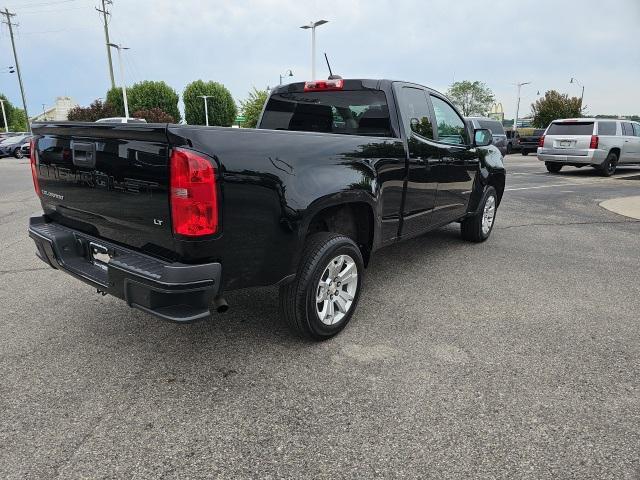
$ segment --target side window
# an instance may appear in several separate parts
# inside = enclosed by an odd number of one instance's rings
[[[634,135],[638,137],[640,137],[640,124],[636,123],[633,123]]]
[[[631,123],[627,122],[621,122],[622,128],[622,135],[627,136],[633,136],[633,128]]]
[[[433,128],[430,116],[430,112],[425,92],[420,89],[409,87],[402,87],[399,101],[403,122],[407,131],[407,135],[411,131],[427,139],[433,139]]]
[[[469,143],[467,136],[467,131],[464,123],[462,119],[448,103],[437,97],[431,95],[431,100],[433,105],[437,127],[438,137],[438,141],[449,144],[464,145]]]
[[[600,121],[602,122],[598,122],[598,134],[601,135],[606,135],[615,136],[616,134],[616,122],[606,121]]]

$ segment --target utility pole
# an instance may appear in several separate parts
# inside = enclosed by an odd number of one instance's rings
[[[6,7],[5,10],[0,12],[0,14],[5,16],[5,20],[2,22],[8,25],[11,40],[15,63],[16,70],[18,77],[24,111],[26,117],[27,129],[29,133],[31,132],[25,94],[24,90],[18,58],[16,50],[14,37],[13,32],[13,26],[17,26],[17,24],[12,23],[11,18],[15,16],[15,13],[10,13]]]
[[[110,47],[116,48],[118,52],[118,56],[121,76],[121,80],[123,96],[123,100],[125,113],[125,118],[129,119],[129,115],[128,102],[126,88],[123,63],[122,60],[122,55],[121,51],[130,49],[128,47],[124,47],[121,45],[110,43],[107,45]]]
[[[110,43],[108,25],[108,17],[110,13],[107,9],[107,5],[112,5],[112,0],[101,0],[102,5],[102,9],[96,7],[97,11],[102,14],[104,27],[105,39],[106,46],[107,50],[108,61],[111,84],[111,88],[115,88],[115,81],[114,77],[111,50],[109,46]]]
[[[7,120],[5,110],[4,103],[4,99],[1,99],[0,97],[0,101],[2,112],[4,122],[5,132],[6,133],[8,133],[9,132]]]
[[[527,85],[531,83],[532,82],[523,82],[521,83],[517,83],[516,85],[518,89],[516,114],[515,116],[513,129],[514,133],[514,138],[517,132],[517,124],[519,112],[520,98],[521,87],[525,85]]]

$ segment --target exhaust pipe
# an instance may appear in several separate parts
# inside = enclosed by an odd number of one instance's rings
[[[217,313],[222,313],[226,312],[229,308],[229,306],[226,300],[222,297],[215,297],[213,301],[213,306]]]

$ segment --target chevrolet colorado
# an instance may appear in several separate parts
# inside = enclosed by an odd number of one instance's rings
[[[505,173],[501,157],[487,129],[472,129],[443,95],[420,85],[392,80],[332,79],[282,85],[271,92],[256,130],[167,124],[35,123],[31,152],[31,167],[35,189],[41,201],[44,215],[30,218],[29,233],[42,260],[107,294],[122,298],[128,305],[165,319],[181,322],[197,320],[227,309],[224,292],[247,287],[279,285],[281,314],[293,331],[318,341],[335,335],[351,320],[362,290],[364,269],[375,250],[452,222],[460,222],[463,239],[477,242],[485,240],[491,232],[504,189]]]

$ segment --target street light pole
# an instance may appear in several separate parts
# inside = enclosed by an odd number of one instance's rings
[[[109,46],[117,49],[120,69],[121,79],[121,83],[123,95],[123,99],[125,112],[125,118],[129,118],[128,100],[127,97],[125,80],[123,63],[122,58],[121,50],[128,50],[128,47],[124,47],[120,45],[112,43],[108,43]]]
[[[581,87],[582,91],[581,90],[580,105],[580,109],[582,115],[582,111],[584,92],[584,85],[580,84],[577,80],[576,78],[572,77],[571,76],[570,83],[574,83]]]
[[[523,83],[518,83],[516,84],[518,89],[516,114],[515,116],[513,129],[514,133],[514,138],[517,132],[517,124],[519,112],[519,108],[521,97],[520,98],[521,87],[525,85],[531,84],[531,82],[521,82]]]
[[[312,33],[311,52],[311,79],[314,80],[316,79],[315,68],[315,29],[319,26],[329,22],[326,20],[321,20],[317,21],[311,21],[308,25],[304,25],[299,28],[306,29],[311,29]]]
[[[207,99],[211,97],[212,96],[204,95],[199,95],[200,98],[203,98],[204,102],[205,112],[205,120],[206,126],[209,126],[208,115],[208,110]]]
[[[6,133],[8,133],[8,125],[5,110],[4,103],[4,99],[0,99],[0,101],[2,112],[4,122],[5,132]]]
[[[282,85],[283,81],[283,78],[289,76],[287,77],[292,77],[293,75],[291,68],[284,73],[284,75],[282,74],[279,75],[280,79],[279,81],[279,85]]]

